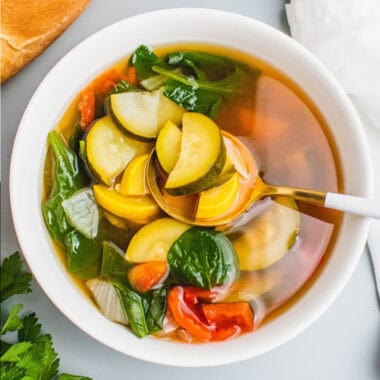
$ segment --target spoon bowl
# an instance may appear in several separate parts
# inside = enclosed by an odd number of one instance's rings
[[[147,165],[146,177],[148,186],[154,199],[163,211],[175,219],[188,224],[209,227],[230,228],[240,219],[247,220],[245,213],[258,201],[266,197],[283,196],[297,200],[350,213],[356,215],[380,218],[380,201],[356,196],[292,187],[276,186],[267,183],[259,176],[253,153],[242,140],[223,130],[222,135],[232,142],[238,150],[247,168],[247,175],[240,179],[240,189],[234,205],[228,212],[215,218],[196,218],[196,212],[199,195],[171,196],[165,191],[164,184],[162,180],[163,174],[159,166],[155,148],[151,153]]]

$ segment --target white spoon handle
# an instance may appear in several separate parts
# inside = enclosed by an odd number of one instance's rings
[[[342,194],[332,193],[326,193],[325,204],[326,207],[343,211],[352,214],[362,216],[367,216],[379,219],[380,217],[380,199],[372,199]]]

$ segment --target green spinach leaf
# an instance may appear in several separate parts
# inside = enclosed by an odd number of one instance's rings
[[[48,200],[42,206],[44,219],[50,234],[54,240],[62,244],[66,234],[71,229],[62,206],[62,201],[68,198],[77,190],[86,185],[87,181],[86,177],[80,169],[77,155],[62,142],[56,131],[51,131],[48,136],[48,140],[54,154],[55,160],[55,178],[51,194]]]
[[[167,297],[169,289],[169,285],[165,285],[157,289],[150,291],[146,296],[147,301],[148,305],[146,312],[146,321],[148,329],[150,333],[154,333],[162,330],[163,324],[163,319],[164,319],[167,307]]]
[[[100,263],[102,252],[102,243],[99,238],[89,239],[84,236],[79,232],[75,230],[71,230],[65,237],[64,241],[67,251],[68,270],[77,274],[80,278],[85,279],[96,277],[100,271]]]
[[[189,86],[195,89],[201,89],[218,94],[223,95],[230,95],[236,93],[240,90],[244,80],[246,76],[244,72],[237,66],[232,73],[226,77],[215,81],[201,80],[195,79],[179,73],[173,70],[168,69],[153,64],[152,69],[153,71],[159,74],[164,75],[178,82]]]
[[[187,110],[193,112],[198,112],[207,115],[212,118],[215,118],[222,101],[222,97],[220,95],[200,89],[196,89],[192,87],[173,80],[166,81],[164,92],[163,94]]]
[[[61,193],[56,193],[47,200],[43,206],[43,214],[45,222],[48,228],[49,232],[51,236],[55,241],[63,244],[64,239],[66,234],[70,231],[71,228],[68,222],[64,211],[62,207],[62,202],[64,199]]]
[[[192,51],[184,52],[179,51],[177,52],[169,53],[167,56],[167,60],[170,65],[178,66],[182,65],[187,66],[193,70],[194,74],[197,79],[215,81],[224,78],[233,72],[235,68],[235,63],[229,59],[224,57],[210,54],[209,53]]]
[[[73,132],[69,140],[69,146],[72,151],[77,152],[78,152],[79,148],[79,143],[83,135],[83,131],[80,125],[79,118],[78,119],[74,125]]]
[[[111,241],[118,246],[126,249],[129,241],[133,235],[134,230],[122,230],[115,227],[104,217],[102,217],[99,224],[98,236],[94,239],[89,239],[76,230],[70,231],[66,236],[64,242],[67,250],[68,270],[75,273],[79,277],[83,279],[87,279],[95,277],[99,275],[101,271],[102,256],[103,248],[103,241]]]
[[[142,337],[162,330],[163,322],[167,307],[167,297],[169,286],[165,285],[146,294],[142,295],[133,290],[123,282],[117,279],[113,278],[111,282],[118,292],[128,319],[128,322],[134,334],[139,337]]]
[[[136,68],[137,74],[139,81],[141,81],[156,74],[151,69],[153,65],[162,65],[163,61],[148,47],[144,45],[140,45],[134,52],[131,58],[132,65]]]
[[[208,229],[197,227],[193,227],[181,235],[173,244],[168,253],[168,262],[172,278],[179,283],[199,287],[205,289],[210,289],[215,286],[222,285],[233,282],[238,276],[239,272],[237,258],[235,251],[230,241],[221,233]]]
[[[71,195],[77,190],[86,185],[86,179],[79,167],[77,155],[63,143],[56,131],[51,131],[48,136],[48,140],[52,148],[56,162],[55,175],[55,181],[53,187],[52,194],[60,193],[64,199]]]
[[[103,249],[101,269],[100,274],[105,277],[112,278],[126,279],[128,269],[133,265],[124,258],[124,252],[112,242],[108,241],[103,241]]]
[[[145,299],[140,295],[121,282],[116,280],[112,280],[112,283],[116,288],[118,292],[127,316],[129,325],[130,325],[131,329],[136,336],[140,338],[146,336],[149,332],[145,317]]]

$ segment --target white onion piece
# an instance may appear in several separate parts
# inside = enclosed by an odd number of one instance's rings
[[[104,280],[92,279],[88,281],[87,280],[86,284],[93,296],[100,309],[104,316],[112,321],[117,322],[124,324],[128,324],[128,319],[118,294],[116,290],[113,285],[108,282]]]
[[[241,155],[234,143],[228,138],[223,136],[223,139],[226,150],[227,155],[233,164],[236,170],[241,176],[245,180],[249,179],[250,175],[248,171],[248,168]]]

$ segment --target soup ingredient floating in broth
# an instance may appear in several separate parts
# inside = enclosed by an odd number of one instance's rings
[[[263,208],[263,211],[249,223],[245,227],[241,233],[237,233],[233,236],[232,241],[239,258],[240,268],[247,271],[252,270],[261,270],[273,264],[282,258],[289,250],[293,245],[300,229],[300,217],[296,203],[292,199],[281,197],[276,197],[273,201],[269,201]]]
[[[180,154],[181,146],[181,138],[182,134],[179,128],[169,119],[160,132],[157,139],[156,144],[156,150],[159,161],[162,167],[166,173],[170,173],[174,168],[178,160]],[[170,149],[167,148],[170,147]]]
[[[131,63],[136,69],[138,78],[142,86],[151,91],[161,87],[165,88],[163,94],[189,111],[202,113],[214,119],[225,96],[235,95],[240,91],[244,84],[246,76],[244,69],[235,62],[227,58],[206,53],[193,51],[183,52],[179,51],[167,54],[164,58],[159,58],[148,46],[142,45],[132,54]],[[257,69],[254,75],[260,74]]]
[[[126,259],[131,262],[137,263],[155,261],[161,261],[166,262],[169,250],[173,244],[190,226],[170,218],[161,218],[150,223],[143,227],[135,234],[130,243],[126,252]]]
[[[221,233],[198,227],[194,227],[184,232],[174,243],[169,250],[167,259],[170,267],[171,275],[176,282],[181,284],[194,286],[204,289],[211,289],[216,286],[231,284],[239,275],[239,269],[235,251],[231,243],[227,237]]]
[[[127,92],[116,94],[111,94],[106,102],[106,109],[108,114],[112,119],[116,125],[120,128],[122,132],[126,133],[132,137],[144,140],[150,140],[156,138],[159,132],[167,120],[171,120],[175,123],[179,123],[184,110],[178,105],[164,95],[162,90],[157,90],[152,92],[146,91],[139,91]]]
[[[182,120],[182,126],[181,149],[178,161],[171,172],[165,185],[165,189],[172,195],[183,195],[197,193],[208,188],[212,182],[220,173],[225,165],[226,155],[225,149],[221,132],[219,128],[210,118],[198,113],[184,113]]]
[[[92,176],[106,185],[111,185],[114,180],[126,167],[131,160],[137,156],[142,154],[149,153],[151,149],[151,144],[137,141],[126,136],[118,129],[109,117],[103,117],[95,122],[88,130],[83,140],[85,144],[85,158],[91,171]]]
[[[84,187],[87,183],[87,179],[80,169],[77,155],[63,143],[55,130],[49,133],[48,138],[55,160],[55,172],[53,186],[49,197],[43,205],[43,215],[50,234],[55,241],[62,244],[66,234],[71,228],[70,224],[63,209],[62,202],[72,196],[74,192]]]

